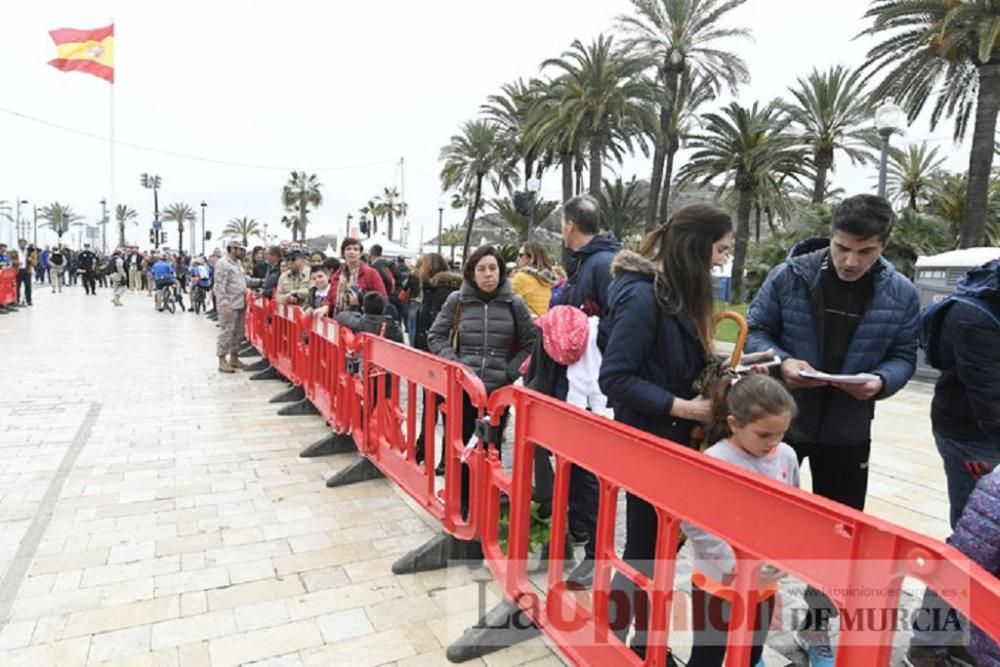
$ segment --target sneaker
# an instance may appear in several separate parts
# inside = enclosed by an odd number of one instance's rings
[[[566,580],[566,587],[570,590],[587,590],[593,587],[594,567],[594,560],[591,558],[585,558],[569,575]]]
[[[795,643],[808,655],[810,667],[834,667],[835,653],[830,643],[829,633],[824,631],[808,630],[797,630],[794,634]]]

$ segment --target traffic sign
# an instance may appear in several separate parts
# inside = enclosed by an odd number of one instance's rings
[[[162,229],[162,222],[158,220],[154,220],[153,223],[153,229],[158,230]]]

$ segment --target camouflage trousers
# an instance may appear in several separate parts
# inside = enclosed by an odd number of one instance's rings
[[[240,343],[245,333],[246,307],[239,309],[230,309],[224,312],[220,310],[219,324],[220,330],[217,345],[217,356],[235,354],[239,351]]]

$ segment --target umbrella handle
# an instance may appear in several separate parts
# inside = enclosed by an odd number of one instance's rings
[[[716,326],[726,319],[734,321],[738,327],[738,334],[736,342],[732,351],[729,363],[731,368],[735,369],[739,364],[742,357],[748,335],[748,326],[744,317],[739,313],[731,310],[727,310],[716,315],[714,319]]]

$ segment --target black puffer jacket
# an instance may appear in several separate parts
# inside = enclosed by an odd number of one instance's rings
[[[461,289],[449,296],[430,329],[428,336],[429,349],[433,354],[465,364],[482,380],[488,392],[512,383],[517,379],[519,367],[531,351],[535,336],[535,328],[529,312],[521,297],[513,295],[509,281],[505,277],[488,302],[482,300],[472,284],[463,281]],[[461,311],[458,327],[458,351],[452,348],[449,339],[459,302]]]
[[[417,317],[414,347],[421,350],[429,351],[428,342],[428,332],[438,314],[443,307],[448,296],[462,286],[463,278],[460,274],[448,271],[443,271],[433,276],[423,288],[423,297]]]

